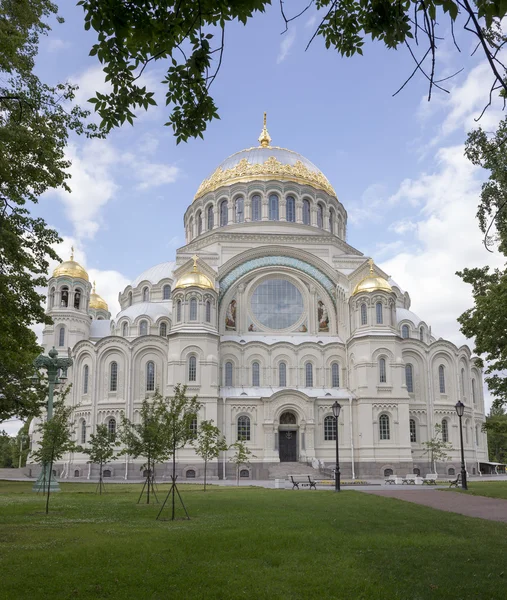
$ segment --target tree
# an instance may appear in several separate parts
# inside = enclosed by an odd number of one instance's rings
[[[242,440],[237,441],[229,447],[234,450],[234,455],[228,460],[236,465],[236,471],[237,485],[239,485],[240,473],[240,469],[241,465],[250,465],[249,461],[250,457],[255,458],[255,457],[250,450]]]
[[[167,125],[172,125],[178,143],[192,137],[202,136],[209,122],[218,117],[217,107],[209,91],[219,72],[225,49],[225,29],[232,21],[245,25],[258,13],[263,13],[272,0],[240,0],[233,2],[210,0],[138,0],[134,3],[121,0],[81,0],[77,3],[84,8],[85,29],[97,31],[97,43],[93,45],[90,55],[96,56],[102,65],[111,89],[109,93],[98,93],[91,100],[102,119],[102,125],[107,131],[126,122],[133,123],[135,108],[156,105],[154,94],[138,81],[150,63],[165,62],[167,67],[164,83],[167,87],[166,104],[172,107]],[[285,8],[290,3],[280,0],[281,25],[286,33],[292,22],[300,17],[311,7],[316,8],[319,24],[307,43],[307,49],[317,36],[322,37],[326,48],[332,48],[347,57],[362,53],[366,37],[380,41],[389,49],[406,48],[414,62],[414,69],[400,89],[417,73],[429,81],[429,100],[434,87],[445,91],[445,80],[437,75],[437,46],[448,38],[459,52],[454,33],[458,25],[471,35],[488,60],[492,75],[490,95],[499,90],[507,92],[505,69],[498,52],[507,41],[499,25],[507,10],[507,2],[476,0],[406,0],[396,2],[385,0],[308,0],[307,6],[296,14],[288,15]]]
[[[449,457],[448,452],[453,450],[452,444],[449,442],[444,442],[442,438],[442,425],[438,423],[435,426],[435,434],[433,438],[426,442],[421,443],[426,449],[424,454],[428,454],[434,472],[437,473],[437,469],[436,465],[437,461],[446,461]]]
[[[221,433],[218,427],[214,426],[212,421],[203,420],[199,427],[196,438],[192,440],[196,452],[204,461],[204,491],[206,491],[207,473],[207,465],[210,460],[217,459],[221,451],[226,451],[228,448],[225,438]]]
[[[89,463],[99,465],[99,478],[98,489],[100,494],[102,493],[103,485],[103,465],[111,461],[115,454],[115,447],[118,445],[114,436],[110,435],[107,425],[101,424],[102,425],[97,425],[95,434],[91,434],[88,447],[80,447],[79,451],[89,455],[90,458]]]
[[[492,406],[483,426],[483,430],[487,432],[488,436],[489,460],[493,462],[507,463],[507,415],[504,407],[501,402],[495,401]]]
[[[0,431],[0,468],[9,468],[14,467],[13,456],[13,449],[14,439],[10,436],[4,431]]]
[[[29,434],[28,436],[30,421],[26,421],[19,431],[13,442],[13,467],[21,467],[26,466],[26,461],[30,450],[29,439]]]
[[[51,323],[51,319],[45,314],[42,303],[44,298],[37,289],[45,286],[49,259],[59,260],[52,246],[61,240],[56,232],[48,227],[42,218],[31,218],[27,205],[37,202],[39,197],[49,189],[61,187],[68,190],[67,180],[69,163],[64,154],[70,130],[76,134],[98,135],[96,124],[83,125],[89,112],[68,105],[73,100],[76,88],[68,84],[62,84],[51,87],[41,82],[34,72],[34,61],[38,50],[39,38],[50,30],[47,20],[57,12],[57,6],[48,0],[5,0],[0,6],[0,322],[3,342],[0,346],[0,422],[14,415],[23,418],[39,414],[46,395],[44,384],[32,384],[29,379],[33,372],[32,361],[42,351],[30,326],[36,323]]]

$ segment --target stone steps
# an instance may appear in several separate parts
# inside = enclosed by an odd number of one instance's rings
[[[321,478],[321,475],[319,471],[310,466],[305,463],[293,462],[283,462],[269,467],[269,479],[288,479],[288,474],[309,474],[316,478]]]

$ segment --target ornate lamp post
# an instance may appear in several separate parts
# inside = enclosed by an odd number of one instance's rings
[[[458,401],[455,406],[455,408],[459,418],[460,437],[461,455],[461,485],[462,489],[467,490],[467,478],[465,465],[464,454],[463,438],[462,425],[462,418],[464,413],[465,405],[460,401]]]
[[[336,401],[335,401],[332,407],[333,414],[335,419],[336,435],[335,439],[336,441],[336,456],[335,479],[335,492],[340,492],[340,478],[339,455],[339,433],[338,421],[341,409],[341,405]]]
[[[41,368],[47,370],[48,386],[47,421],[53,417],[53,398],[55,385],[66,382],[67,376],[67,370],[73,363],[72,358],[58,358],[58,352],[54,347],[49,351],[48,356],[41,354],[34,361],[34,365],[37,370]],[[51,465],[46,463],[43,466],[40,474],[32,489],[34,491],[45,491],[48,486]],[[59,491],[59,486],[55,479],[51,479],[51,491]],[[32,379],[38,382],[39,376],[36,372]]]

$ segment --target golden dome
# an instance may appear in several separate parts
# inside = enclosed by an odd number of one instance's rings
[[[96,309],[96,310],[101,309],[108,311],[108,306],[105,300],[101,296],[96,293],[96,285],[94,280],[93,284],[93,288],[92,292],[90,296],[89,308]]]
[[[356,286],[354,290],[352,295],[356,295],[362,292],[368,292],[379,291],[392,292],[392,289],[390,285],[387,280],[382,277],[375,275],[373,269],[373,261],[371,258],[369,261],[370,271],[367,277],[363,278]]]
[[[89,276],[85,269],[78,263],[74,259],[74,249],[72,246],[71,251],[72,249],[70,260],[65,261],[56,268],[53,273],[53,277],[68,276],[74,278],[80,278],[89,281]]]
[[[205,289],[214,289],[214,285],[208,277],[202,273],[198,271],[197,267],[197,263],[198,257],[194,255],[193,257],[194,263],[192,271],[181,276],[174,287],[174,289],[178,288],[199,287]]]

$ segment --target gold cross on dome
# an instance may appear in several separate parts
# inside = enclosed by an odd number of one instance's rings
[[[196,270],[197,270],[197,262],[199,258],[196,254],[195,254],[191,257],[194,262],[193,269]]]
[[[371,257],[368,261],[370,269],[370,274],[372,274],[374,273],[374,269],[373,268],[374,262],[372,258]]]
[[[70,260],[74,260],[74,246],[71,246],[71,255]]]
[[[94,279],[93,284],[93,291],[95,294],[96,290],[96,282]]]

